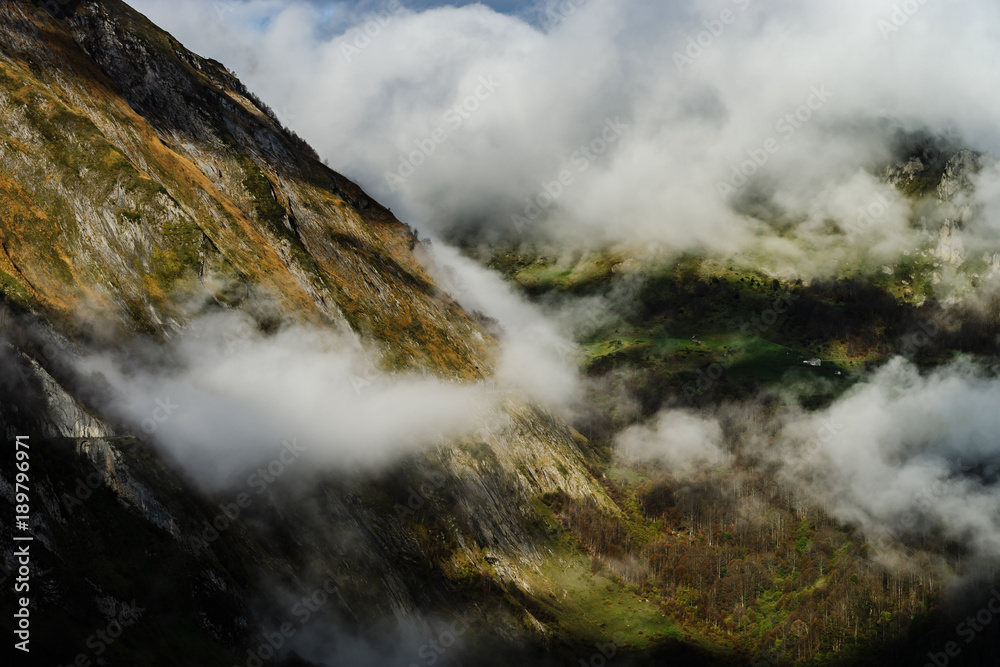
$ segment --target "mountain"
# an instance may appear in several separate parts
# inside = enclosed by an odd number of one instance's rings
[[[428,245],[359,187],[331,169],[221,63],[199,57],[119,0],[0,0],[0,420],[7,453],[1,473],[5,588],[19,582],[19,493],[27,493],[30,530],[30,656],[23,664],[234,665],[637,664],[906,663],[948,636],[950,617],[940,610],[940,562],[902,573],[881,561],[861,531],[793,498],[780,481],[743,462],[694,480],[647,465],[624,466],[611,452],[615,433],[654,416],[664,401],[698,407],[713,399],[746,399],[778,384],[806,358],[832,356],[813,345],[844,346],[843,364],[826,364],[808,378],[811,407],[826,407],[895,351],[884,339],[921,331],[939,306],[904,290],[931,278],[891,285],[878,276],[805,285],[704,257],[642,262],[608,252],[569,269],[513,248],[484,259],[541,302],[568,294],[617,299],[616,322],[582,337],[590,403],[573,420],[500,379],[505,332],[482,313],[466,312],[451,295]],[[340,436],[273,439],[264,418],[303,401],[330,424],[354,418],[371,430],[441,410],[442,397],[467,397],[474,428],[385,433],[404,443],[370,459]],[[919,197],[938,189],[948,198],[979,158],[964,153],[956,159],[889,165],[885,178]],[[736,348],[725,327],[783,298],[794,305],[780,317],[784,339]],[[956,349],[979,353],[995,329],[973,323],[919,350],[929,365]],[[738,431],[739,408],[769,429],[781,406],[767,398],[731,409],[726,433]],[[702,390],[704,362],[739,354],[730,374]],[[27,436],[27,492],[17,486],[18,436]],[[20,598],[3,596],[5,628],[17,630]],[[242,404],[211,403],[219,378]],[[340,347],[362,369],[325,382],[340,369]],[[957,218],[941,238],[942,255],[956,251]],[[230,459],[240,462],[223,481],[208,469]],[[278,431],[313,418],[292,409]],[[416,410],[401,404],[412,392],[429,394]],[[637,404],[620,400],[624,388],[636,392]],[[966,650],[967,665],[990,653]],[[296,384],[298,372],[324,382]]]
[[[414,256],[415,234],[354,184],[329,169],[222,65],[192,54],[123,3],[110,1],[64,4],[54,17],[39,4],[5,1],[0,6],[0,137],[4,377],[1,415],[4,437],[32,436],[33,551],[32,612],[38,620],[32,653],[68,664],[77,652],[99,655],[85,640],[132,600],[145,609],[120,641],[107,648],[107,664],[237,663],[258,637],[259,609],[287,610],[273,596],[305,596],[330,577],[339,582],[339,608],[324,611],[347,628],[371,628],[392,618],[410,633],[429,628],[434,616],[475,609],[466,590],[494,589],[498,628],[514,637],[537,626],[517,587],[549,557],[539,539],[537,497],[563,490],[614,510],[584,461],[585,443],[564,422],[512,395],[478,441],[457,442],[371,478],[325,478],[300,499],[274,491],[206,550],[190,546],[228,497],[206,495],[166,463],[140,430],[102,412],[93,387],[69,361],[88,350],[112,350],[130,340],[169,341],[205,312],[245,310],[263,331],[294,322],[349,333],[363,342],[381,369],[417,369],[449,379],[478,380],[490,374],[497,345],[490,334],[438,288]],[[442,477],[421,513],[396,511],[435,474]],[[6,485],[4,507],[12,511],[12,486]],[[478,628],[495,610],[483,609],[475,620]]]

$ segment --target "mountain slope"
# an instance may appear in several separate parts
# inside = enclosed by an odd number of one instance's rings
[[[113,664],[211,664],[247,660],[265,628],[280,628],[300,600],[336,581],[336,602],[315,612],[326,620],[301,627],[297,651],[322,656],[368,655],[375,664],[409,664],[441,620],[471,613],[478,633],[511,642],[567,635],[535,617],[541,566],[567,548],[539,497],[560,492],[614,514],[615,507],[588,468],[587,444],[564,423],[513,394],[497,397],[497,409],[474,436],[441,445],[376,473],[353,475],[320,471],[307,483],[282,477],[236,519],[220,520],[236,493],[203,491],[145,435],[107,412],[106,387],[77,369],[75,360],[95,350],[114,353],[140,341],[173,341],[201,314],[236,310],[255,320],[261,336],[295,323],[331,329],[360,342],[383,371],[419,370],[465,382],[489,377],[497,349],[495,340],[436,285],[413,256],[414,233],[345,178],[329,170],[221,65],[195,56],[119,1],[64,3],[55,17],[32,3],[0,1],[0,279],[4,344],[0,415],[4,438],[32,436],[35,550],[32,612],[38,619],[34,656],[69,663],[77,653]],[[96,648],[89,636],[114,621],[128,628],[121,640]],[[9,460],[2,471],[4,518],[13,515]],[[5,572],[15,565],[12,548],[6,550]],[[144,611],[122,615],[132,601]]]
[[[116,312],[128,327],[157,331],[182,314],[171,309],[168,297],[181,290],[224,289],[233,282],[251,283],[274,294],[297,317],[350,325],[388,347],[399,364],[415,363],[473,378],[488,365],[488,343],[465,315],[437,291],[409,251],[415,240],[412,232],[353,184],[327,169],[257,104],[243,86],[219,64],[199,59],[120,3],[83,3],[63,27],[16,3],[8,3],[2,13],[5,60],[2,72],[4,202],[11,212],[4,230],[4,269],[11,292],[63,313],[87,301]]]
[[[5,441],[31,436],[33,658],[53,664],[323,664],[330,665],[533,664],[843,664],[887,643],[923,633],[931,649],[949,640],[948,620],[921,619],[940,582],[933,574],[894,571],[880,563],[862,533],[792,499],[766,470],[735,464],[693,481],[646,464],[622,465],[608,445],[614,433],[669,404],[686,409],[745,399],[804,376],[803,408],[827,405],[941,314],[905,267],[811,285],[797,284],[730,262],[689,258],[644,267],[609,252],[569,267],[511,252],[492,260],[539,300],[581,294],[611,303],[584,340],[591,391],[586,437],[521,394],[494,381],[503,337],[488,320],[462,310],[418,260],[416,234],[354,184],[328,168],[220,63],[198,57],[119,0],[0,0],[0,430]],[[371,364],[348,393],[303,390],[318,408],[342,416],[345,394],[392,390],[417,377],[490,394],[475,416],[476,426],[368,467],[298,456],[297,442],[286,444],[240,485],[205,485],[197,459],[169,447],[158,414],[177,422],[169,389],[154,394],[156,411],[136,417],[118,409],[142,383],[113,384],[90,361],[112,357],[123,372],[172,381],[189,369],[173,365],[179,348],[233,319],[251,324],[249,351],[207,348],[256,372],[296,377],[302,366],[267,366],[254,357],[288,331],[306,331],[349,342]],[[918,198],[963,182],[976,159],[894,165],[885,175]],[[913,354],[930,365],[958,350],[977,353],[996,337],[996,325],[987,323],[976,333],[949,329]],[[232,457],[254,458],[238,419],[221,412],[225,426],[194,435],[195,454],[230,439]],[[774,402],[765,396],[720,413],[734,432],[751,422],[773,429]],[[13,446],[0,469],[0,528],[9,537],[15,502]],[[741,323],[784,302],[768,333],[747,338]],[[9,585],[18,565],[8,540],[0,579]],[[17,604],[6,595],[1,606],[9,631]],[[889,644],[886,660],[919,653],[913,644],[902,651]],[[392,401],[367,419],[392,422]],[[983,642],[964,655],[988,659],[990,646]],[[345,451],[340,432],[319,445]],[[955,234],[942,235],[941,251],[953,254]],[[278,410],[264,402],[249,411]],[[822,356],[821,368],[801,363]]]

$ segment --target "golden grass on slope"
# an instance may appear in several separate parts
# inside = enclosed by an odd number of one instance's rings
[[[490,339],[451,299],[443,298],[412,254],[413,233],[377,204],[360,211],[347,204],[332,187],[356,201],[365,197],[357,187],[315,164],[304,172],[301,164],[279,165],[233,143],[222,149],[199,145],[230,174],[222,185],[206,175],[182,144],[168,145],[165,135],[129,105],[116,84],[105,75],[57,21],[37,11],[30,15],[53,61],[40,69],[31,54],[12,54],[2,84],[27,104],[42,98],[50,112],[83,124],[106,149],[101,156],[70,154],[71,141],[50,130],[46,152],[54,179],[79,170],[81,160],[90,172],[89,185],[105,182],[109,192],[119,174],[126,182],[157,182],[240,276],[278,296],[285,309],[301,319],[318,323],[325,321],[322,294],[328,294],[355,329],[383,343],[392,366],[420,365],[467,378],[481,377],[491,365]],[[16,276],[19,253],[36,265],[31,298],[44,306],[67,312],[81,305],[82,295],[93,291],[86,274],[65,257],[72,239],[59,232],[32,237],[23,230],[44,225],[21,223],[12,211],[2,222],[12,245],[19,247],[5,264]],[[284,259],[279,251],[287,233],[274,219],[262,220],[257,209],[261,202],[274,209],[274,202],[232,186],[234,173],[256,174],[257,170],[284,209],[290,209],[290,191],[298,202],[312,203],[324,233],[314,234],[308,250]],[[113,291],[141,292],[152,303],[164,305],[174,289],[173,248],[157,247],[152,256],[168,270],[135,276],[115,275],[109,278]],[[123,5],[120,29],[145,39],[154,57],[177,58],[184,48]],[[235,98],[225,87],[221,70],[195,70],[181,57],[182,70],[193,78],[196,86]],[[25,210],[53,219],[52,202],[35,200],[22,185],[10,179]],[[236,94],[241,109],[232,120],[251,129],[261,123],[273,125],[256,107],[249,109]],[[140,211],[130,211],[136,222],[147,226],[151,240],[160,237],[161,223]],[[293,234],[289,240],[300,247],[303,242]],[[91,206],[100,206],[91,194]],[[298,156],[306,164],[311,158]]]

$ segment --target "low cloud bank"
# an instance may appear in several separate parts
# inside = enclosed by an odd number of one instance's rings
[[[501,234],[510,241],[551,238],[562,246],[663,242],[679,250],[762,253],[798,273],[825,273],[859,253],[882,260],[927,240],[906,224],[918,213],[876,174],[906,132],[922,131],[983,152],[1000,153],[1000,135],[994,114],[1000,95],[988,82],[1000,52],[1000,6],[984,0],[954,4],[859,0],[825,4],[795,2],[610,0],[526,3],[520,14],[504,14],[478,4],[411,9],[407,4],[254,0],[205,3],[194,0],[136,0],[133,4],[196,50],[226,62],[336,168],[354,178],[422,230],[454,234]],[[972,227],[996,228],[994,206]],[[859,225],[863,212],[884,199],[880,214]]]
[[[469,313],[479,313],[493,319],[501,347],[501,354],[497,368],[496,381],[552,408],[563,410],[571,408],[581,400],[581,385],[577,364],[580,349],[563,334],[563,329],[538,305],[528,302],[497,274],[484,269],[449,246],[437,243],[425,245],[419,254],[435,281]]]
[[[783,443],[787,479],[802,492],[821,501],[839,519],[859,524],[875,541],[938,534],[969,548],[976,555],[995,558],[1000,552],[1000,410],[1000,380],[982,377],[972,365],[959,362],[922,376],[910,363],[896,359],[825,411],[793,420],[787,426]]]
[[[247,473],[275,458],[306,471],[318,466],[348,470],[381,465],[395,458],[438,443],[450,435],[474,428],[494,405],[495,393],[482,385],[454,383],[428,376],[384,373],[352,341],[325,331],[290,327],[270,336],[261,336],[242,314],[202,318],[163,351],[137,349],[86,357],[77,363],[78,370],[111,390],[104,410],[149,436],[205,485],[215,488],[245,478]]]
[[[821,507],[840,522],[859,526],[870,541],[882,547],[943,539],[962,546],[970,557],[995,563],[1000,552],[1000,392],[1000,380],[987,376],[969,362],[958,362],[924,374],[908,362],[898,357],[828,407],[815,413],[796,410],[757,422],[740,419],[738,441],[725,441],[716,417],[677,410],[664,410],[647,425],[629,428],[616,439],[620,454],[629,459],[662,462],[676,477],[717,468],[737,458],[743,461],[757,460],[776,470],[783,483],[803,500]]]
[[[723,431],[717,420],[704,417],[683,410],[667,410],[658,414],[651,425],[629,427],[618,436],[616,442],[619,450],[626,458],[637,461],[654,461],[663,463],[675,474],[684,474],[701,467],[715,467],[730,460],[728,453],[723,448]]]

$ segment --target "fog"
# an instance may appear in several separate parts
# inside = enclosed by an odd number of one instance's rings
[[[617,436],[617,448],[626,458],[638,461],[656,461],[667,465],[673,474],[679,476],[702,467],[715,467],[730,461],[728,454],[723,448],[723,433],[720,424],[715,420],[682,410],[665,410],[656,417],[652,424],[643,426],[632,426]]]
[[[208,488],[217,488],[244,480],[251,471],[278,458],[284,468],[356,471],[390,464],[401,456],[442,443],[446,438],[475,428],[497,399],[495,391],[480,384],[463,384],[412,373],[388,374],[380,370],[372,353],[361,350],[353,340],[326,331],[289,326],[270,336],[261,335],[245,314],[227,314],[200,318],[161,351],[139,343],[77,360],[77,370],[107,388],[103,411],[150,438]]]
[[[822,503],[840,520],[862,526],[869,538],[883,546],[897,540],[936,534],[969,548],[975,556],[994,558],[1000,553],[1000,415],[995,408],[1000,402],[1000,380],[985,377],[971,363],[957,362],[922,376],[912,364],[897,358],[826,410],[794,419],[788,424],[775,457],[783,462],[785,478],[803,494]]]
[[[576,364],[578,349],[565,334],[571,330],[546,315],[540,307],[525,300],[499,276],[482,268],[450,246],[439,244],[424,244],[418,254],[436,282],[469,313],[480,313],[495,320],[495,332],[501,343],[500,356],[494,379],[501,385],[513,389],[552,408],[566,411],[577,405],[581,399],[581,384]]]
[[[559,3],[524,3],[519,14],[504,14],[479,4],[412,9],[406,4],[257,0],[221,2],[133,0],[133,4],[196,51],[223,60],[338,170],[355,179],[419,229],[453,236],[498,235],[509,241],[549,239],[560,247],[663,242],[677,249],[767,254],[779,267],[807,274],[835,270],[846,239],[822,231],[831,220],[848,229],[846,246],[883,258],[920,243],[905,224],[913,211],[873,173],[888,161],[898,132],[923,130],[977,150],[996,153],[999,139],[993,112],[1000,94],[991,84],[1000,9],[986,0],[960,3],[850,0],[833,4],[742,0],[665,3],[648,0],[569,0]],[[882,196],[887,210],[873,225],[857,228],[858,212]],[[996,229],[995,214],[984,225]]]
[[[405,3],[137,0],[131,3],[196,51],[223,61],[329,161],[422,231],[450,239],[546,240],[561,249],[615,246],[742,255],[790,275],[828,275],[858,256],[883,262],[932,242],[945,218],[965,215],[966,248],[999,267],[994,258],[1000,236],[1000,173],[990,160],[954,202],[916,206],[882,178],[901,140],[920,132],[954,148],[1000,153],[995,111],[1000,97],[992,71],[999,55],[1000,7],[985,0],[959,3],[850,0],[836,3],[736,0],[666,3],[649,0],[525,3],[518,14],[501,13],[481,4],[412,8]],[[960,363],[923,377],[904,361],[895,361],[821,413],[791,419],[777,445],[789,483],[875,536],[935,529],[983,554],[1000,547],[997,512],[997,385]],[[330,350],[322,335],[298,333],[252,343],[252,355],[206,356],[205,342],[178,345],[187,370],[159,385],[93,360],[114,385],[137,396],[129,414],[140,418],[162,391],[182,397],[190,406],[184,420],[165,422],[157,433],[181,452],[215,423],[261,450],[298,432],[318,443],[316,455],[329,462],[377,459],[461,427],[488,402],[479,390],[420,378],[395,378],[377,391],[357,395],[349,379],[354,354]],[[499,279],[439,242],[422,250],[434,278],[465,307],[493,318],[503,345],[498,380],[550,405],[572,406],[580,394],[572,347],[561,333],[580,330],[580,314],[602,309],[600,300],[544,313],[520,299]],[[667,412],[618,436],[620,450],[633,458],[662,460],[682,471],[727,461],[713,419],[686,412]]]
[[[628,428],[617,437],[618,452],[629,461],[660,462],[675,477],[749,465],[754,460],[772,472],[799,501],[799,507],[820,507],[843,525],[858,526],[867,540],[878,547],[879,556],[891,560],[908,547],[940,546],[940,539],[959,546],[970,562],[996,562],[1000,549],[1000,413],[1000,381],[968,361],[957,361],[924,374],[903,358],[895,358],[824,409],[810,412],[789,406],[762,422],[751,421],[745,411],[737,428],[740,435],[726,442],[715,414],[665,409],[647,424]]]

